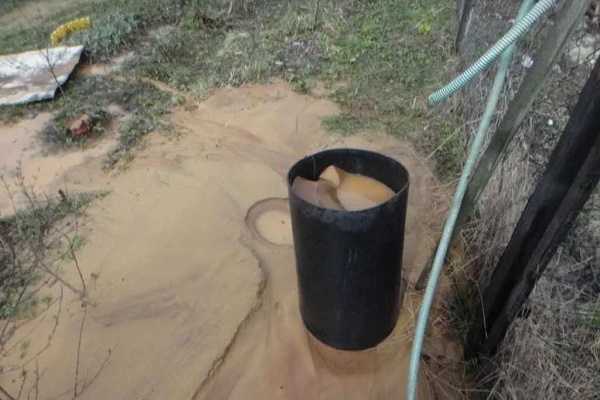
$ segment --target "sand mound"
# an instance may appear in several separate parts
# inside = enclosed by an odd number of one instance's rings
[[[21,383],[19,367],[26,363],[25,392],[35,385],[34,363],[38,361],[40,398],[72,399],[75,385],[80,399],[354,399],[398,399],[404,391],[414,308],[420,299],[410,294],[394,335],[376,349],[359,353],[342,353],[319,345],[304,332],[298,311],[285,173],[296,160],[311,152],[334,147],[356,147],[379,151],[400,160],[412,174],[404,261],[405,277],[412,282],[418,273],[413,266],[422,264],[432,248],[431,226],[439,215],[430,189],[436,186],[431,174],[407,146],[386,135],[358,135],[343,138],[323,133],[321,117],[340,112],[332,101],[294,94],[283,82],[264,87],[253,86],[220,90],[200,104],[187,104],[174,111],[170,118],[182,136],[177,139],[151,134],[148,145],[125,172],[105,177],[99,167],[101,160],[89,158],[42,185],[43,190],[55,191],[67,181],[71,190],[109,189],[112,193],[92,210],[85,233],[87,243],[78,257],[94,305],[82,308],[76,296],[66,292],[60,314],[55,307],[29,324],[35,330],[18,330],[15,341],[29,334],[29,355],[44,347],[54,324],[53,317],[58,314],[58,328],[50,348],[35,358],[9,359],[16,371],[2,376],[0,384],[17,392]],[[64,279],[77,282],[76,270],[65,264]],[[32,155],[22,161],[26,171],[41,160]],[[423,380],[421,399],[429,398],[427,381]],[[79,357],[79,333],[83,331]]]

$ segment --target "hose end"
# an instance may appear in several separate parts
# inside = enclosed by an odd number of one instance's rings
[[[428,96],[428,100],[429,104],[433,105],[441,103],[444,100],[448,97],[442,90],[435,92]]]

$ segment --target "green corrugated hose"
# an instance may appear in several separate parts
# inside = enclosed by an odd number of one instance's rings
[[[473,79],[491,66],[494,61],[510,46],[527,33],[536,21],[546,12],[556,4],[558,0],[541,0],[522,18],[516,21],[512,28],[495,44],[471,66],[446,86],[432,94],[428,98],[429,102],[433,104],[441,102],[468,84]]]
[[[488,101],[480,124],[461,175],[436,253],[417,322],[410,362],[407,392],[407,400],[416,400],[421,353],[428,319],[437,284],[462,202],[470,178],[482,148],[498,102],[501,94],[507,72],[511,64],[515,48],[515,42],[528,31],[539,18],[556,4],[558,0],[541,0],[532,8],[534,0],[524,0],[514,24],[507,34],[491,48],[474,64],[458,77],[445,87],[429,96],[429,102],[434,103],[442,101],[463,87],[475,77],[491,65],[498,56],[502,54],[498,69]]]

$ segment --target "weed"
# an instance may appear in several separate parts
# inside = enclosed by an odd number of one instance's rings
[[[429,34],[431,30],[431,26],[429,23],[423,22],[425,23],[420,23],[418,26],[418,32],[423,35]]]
[[[35,314],[37,303],[34,297],[29,294],[27,294],[20,296],[20,288],[17,281],[12,281],[5,279],[4,282],[0,283],[3,286],[0,290],[0,319],[5,320],[10,318],[19,319],[26,319]],[[33,276],[31,279],[31,284],[34,284],[38,277]],[[25,278],[19,277],[20,281]]]
[[[23,341],[22,341],[19,347],[20,349],[20,358],[25,358],[26,356],[31,343],[32,342],[28,339]]]
[[[328,116],[323,119],[323,123],[324,127],[333,132],[339,133],[343,135],[349,135],[355,133],[359,131],[365,127],[364,121],[358,116],[349,114],[340,114],[342,115]]]
[[[128,118],[120,128],[119,145],[122,150],[126,150],[131,148],[139,142],[140,137],[154,128],[154,123],[138,115],[135,115]]]
[[[184,104],[186,101],[185,97],[181,96],[174,96],[172,99],[172,105],[174,105],[175,106]]]
[[[68,245],[69,251],[63,254],[62,259],[66,261],[73,261],[73,254],[79,250],[85,243],[85,238],[81,235],[76,233],[71,237],[68,238]]]
[[[111,57],[129,48],[135,43],[142,32],[143,26],[143,22],[138,15],[131,13],[118,13],[99,17],[94,20],[93,29],[74,32],[65,43],[74,44],[84,44],[86,53],[91,61],[106,61]]]
[[[462,170],[463,163],[466,158],[466,143],[464,143],[465,135],[462,134],[462,129],[459,123],[458,118],[448,113],[442,113],[435,118],[429,126],[427,131],[423,132],[419,145],[427,152],[435,156],[438,174],[443,178],[447,179],[451,179],[459,175]]]
[[[22,175],[18,172],[16,183],[18,192],[14,193],[8,181],[1,179],[11,199],[17,194],[25,200],[25,207],[18,210],[12,215],[0,219],[0,318],[4,320],[32,318],[36,313],[39,303],[37,295],[40,286],[45,284],[47,275],[57,276],[51,268],[53,262],[51,254],[56,251],[60,251],[64,234],[75,225],[72,219],[78,218],[92,201],[105,195],[105,193],[88,193],[67,195],[61,189],[59,198],[38,197],[24,181]],[[71,239],[73,244],[81,246],[81,242],[76,233]],[[51,300],[45,297],[41,301],[47,305]],[[7,337],[0,337],[0,344],[4,343]],[[59,259],[64,257],[62,253]]]
[[[0,226],[2,226],[3,238],[10,243],[15,243],[27,241],[36,241],[41,239],[56,223],[70,215],[80,215],[83,210],[94,200],[105,195],[105,193],[85,193],[67,196],[61,189],[62,196],[58,199],[54,199],[48,198],[40,199],[36,196],[28,197],[28,205],[25,209],[19,210],[13,215],[5,217],[0,219]]]
[[[104,169],[111,169],[118,161],[123,156],[125,164],[130,163],[133,158],[132,149],[139,144],[143,136],[156,129],[162,125],[158,118],[165,110],[158,109],[153,112],[147,112],[131,115],[124,121],[119,130],[119,142],[116,148],[110,151],[104,164]]]
[[[291,83],[293,88],[295,92],[302,94],[306,94],[310,93],[312,85],[309,79],[305,77],[299,77],[292,73],[288,75],[287,80]]]
[[[50,295],[46,295],[41,299],[41,303],[42,303],[47,307],[49,307],[51,304],[53,300],[52,296]]]
[[[134,159],[134,157],[132,153],[128,151],[128,152],[125,153],[123,157],[123,161],[126,165],[127,164],[131,163]]]
[[[17,122],[21,119],[30,117],[34,116],[39,113],[44,112],[50,111],[56,107],[48,102],[44,101],[42,102],[38,102],[21,105],[16,105],[4,106],[0,107],[0,123],[9,124]]]

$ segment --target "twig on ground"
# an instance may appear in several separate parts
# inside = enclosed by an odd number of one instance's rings
[[[69,252],[75,264],[76,269],[79,275],[82,287],[81,294],[83,298],[86,294],[86,287],[85,280],[82,273],[73,245],[73,241],[69,239],[69,237],[63,232],[61,232],[63,237],[66,239],[69,246]],[[76,215],[75,217],[75,236],[77,236],[79,232],[79,221]]]
[[[73,398],[77,398],[78,394],[79,372],[80,364],[81,347],[83,336],[83,332],[86,318],[87,314],[87,304],[84,303],[84,311],[82,319],[81,324],[79,335],[78,344],[76,364],[75,378],[74,387],[74,394]]]
[[[16,400],[15,397],[14,397],[11,395],[0,385],[0,393],[2,393],[2,395],[6,397],[7,400]]]

